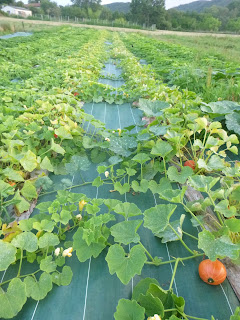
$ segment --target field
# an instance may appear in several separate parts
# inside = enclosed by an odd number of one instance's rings
[[[232,41],[227,38],[194,38],[170,35],[155,35],[87,28],[76,28],[65,26],[26,27],[25,31],[33,31],[31,36],[0,40],[0,279],[0,319],[56,319],[175,320],[179,319],[214,320],[239,320],[240,276],[240,196],[240,168],[238,159],[240,127],[240,73],[238,51],[240,40]]]

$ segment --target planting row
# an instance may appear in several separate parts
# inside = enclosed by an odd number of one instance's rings
[[[53,284],[68,285],[72,278],[71,268],[64,263],[75,252],[80,262],[98,257],[103,250],[107,250],[106,259],[110,274],[115,274],[125,286],[136,274],[140,275],[145,263],[159,268],[162,264],[175,263],[174,271],[168,290],[163,290],[155,279],[145,279],[136,286],[131,300],[121,299],[114,316],[116,320],[126,318],[128,314],[139,320],[147,316],[165,320],[192,319],[184,312],[184,299],[173,294],[172,287],[179,263],[205,255],[213,261],[227,257],[234,263],[239,263],[240,244],[239,197],[240,188],[239,184],[240,168],[238,162],[232,160],[238,153],[239,137],[232,132],[228,112],[238,112],[237,104],[222,102],[206,104],[193,92],[168,87],[156,78],[156,69],[141,65],[139,61],[125,46],[118,34],[92,31],[83,31],[83,40],[89,38],[76,53],[66,54],[57,59],[55,66],[60,80],[44,88],[39,80],[40,72],[32,76],[22,84],[10,85],[10,91],[6,80],[1,96],[2,109],[0,131],[1,136],[0,155],[1,230],[0,235],[0,271],[11,269],[12,277],[1,283],[0,301],[3,307],[0,312],[1,318],[12,318],[21,310],[27,299],[42,300],[52,290]],[[92,181],[83,181],[79,186],[91,185],[98,188],[106,184],[111,186],[112,192],[123,195],[129,192],[136,194],[150,192],[156,197],[161,199],[162,203],[143,212],[134,204],[117,200],[92,199],[83,194],[71,193],[66,190],[75,188],[65,177],[57,187],[65,190],[59,191],[55,200],[37,205],[40,213],[27,220],[9,223],[14,219],[10,211],[10,205],[14,206],[16,215],[24,214],[40,194],[54,191],[48,172],[73,176],[76,172],[87,171],[91,162],[100,163],[97,168],[98,176]],[[106,130],[104,124],[83,112],[81,100],[115,102],[134,101],[134,105],[142,110],[145,116],[144,121],[124,129]],[[138,230],[142,224],[164,243],[177,241],[182,245],[186,253],[186,257],[176,257],[168,262],[153,256],[142,243]],[[122,77],[127,83],[118,89],[98,82],[103,64],[110,57],[123,71]],[[198,236],[186,232],[184,228],[184,218],[190,215],[193,225],[200,228]],[[190,187],[205,198],[193,201],[187,200]],[[217,284],[225,280],[226,273],[219,281],[213,274],[204,279],[204,272],[200,274],[206,282]],[[75,31],[63,29],[64,35],[75,38]],[[227,115],[216,120],[220,106]],[[176,214],[177,206],[186,211],[180,218]],[[48,69],[44,69],[52,83],[52,68]],[[32,262],[31,273],[22,271]],[[239,320],[239,309],[230,320]],[[186,238],[191,238],[191,245],[186,244]],[[113,45],[107,45],[105,40],[110,40]],[[129,253],[126,246],[132,245]],[[210,210],[211,216],[205,215]],[[136,133],[131,132],[136,127]]]
[[[137,57],[145,59],[154,69],[159,79],[161,79],[170,86],[178,86],[182,89],[187,89],[200,95],[205,102],[217,101],[218,99],[225,100],[240,101],[239,83],[240,79],[240,74],[239,69],[230,59],[227,61],[220,56],[201,55],[197,50],[191,49],[183,46],[165,42],[139,35],[125,34],[121,37],[129,50],[134,53]]]

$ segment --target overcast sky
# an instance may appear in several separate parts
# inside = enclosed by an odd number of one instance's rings
[[[198,0],[165,0],[166,5],[166,9],[167,9],[183,4],[185,4],[196,1]],[[130,0],[102,0],[101,4],[106,4],[116,2],[130,2]],[[59,4],[57,5],[63,5],[72,4],[71,1],[72,0],[53,0]],[[29,1],[27,0],[22,1],[25,3],[26,3]]]

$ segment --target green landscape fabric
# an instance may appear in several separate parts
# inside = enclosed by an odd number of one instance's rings
[[[67,258],[67,265],[70,265],[73,271],[73,279],[69,286],[57,287],[48,294],[47,298],[38,302],[29,299],[19,314],[13,319],[20,320],[69,320],[113,320],[118,300],[122,298],[130,298],[134,286],[142,279],[146,277],[156,278],[164,289],[168,289],[171,279],[174,265],[169,264],[158,267],[149,265],[144,266],[141,276],[135,276],[125,287],[115,275],[110,275],[105,257],[107,250],[105,249],[98,258],[89,260],[81,264],[74,253],[71,258]],[[227,279],[221,286],[211,286],[203,282],[198,275],[198,265],[201,259],[187,260],[184,264],[179,263],[173,287],[174,292],[186,300],[186,314],[193,316],[210,319],[212,314],[218,320],[228,320],[239,303]],[[106,103],[88,103],[83,106],[83,110],[107,124],[105,128],[115,130],[139,123],[142,117],[142,112],[138,109],[132,108],[130,104],[116,105],[110,105]],[[143,212],[147,209],[161,203],[166,203],[149,192],[134,195],[129,193],[121,196],[118,192],[110,192],[112,186],[106,185],[97,188],[90,185],[80,187],[72,188],[71,192],[83,193],[92,198],[112,198],[135,203]],[[179,241],[166,244],[162,243],[160,239],[154,236],[150,230],[140,227],[139,231],[143,244],[152,255],[160,257],[165,261],[177,257],[187,257],[188,253]],[[88,171],[77,173],[74,177],[68,176],[64,177],[71,180],[73,186],[82,183],[81,174],[85,181],[93,181],[98,175],[96,169],[98,165],[92,163]],[[190,216],[179,206],[176,211],[178,215],[185,214],[184,231],[197,236],[198,230],[191,225]],[[40,196],[39,203],[54,200],[56,193]],[[17,272],[16,266],[1,275],[5,281]],[[185,242],[192,249],[198,250],[192,240],[183,236]],[[51,175],[55,185],[60,184],[63,177]],[[34,270],[34,265],[23,268],[24,274]],[[120,221],[122,217],[116,214],[116,219]],[[103,206],[100,214],[105,212]],[[133,131],[137,132],[138,128],[136,126]],[[33,215],[37,213],[35,208]],[[69,240],[72,234],[68,234]]]
[[[70,285],[66,287],[59,287],[49,293],[46,299],[38,302],[29,299],[23,309],[15,319],[26,320],[56,319],[60,320],[71,319],[95,320],[112,319],[119,299],[131,297],[132,290],[139,280],[148,277],[155,277],[164,289],[168,289],[174,266],[169,264],[159,267],[145,265],[141,276],[134,277],[127,286],[122,284],[116,275],[111,276],[105,259],[106,250],[97,258],[81,263],[77,259],[75,255],[67,260],[73,271],[73,279]],[[198,265],[201,259],[185,261],[184,265],[179,264],[173,288],[176,294],[184,297],[186,301],[186,313],[207,318],[213,315],[219,320],[224,320],[228,319],[239,302],[227,280],[221,286],[210,286],[201,281],[198,275]],[[142,116],[138,109],[131,109],[130,105],[119,106],[102,103],[96,104],[85,104],[85,111],[92,110],[93,115],[100,120],[106,119],[106,127],[111,129],[122,128],[138,122]],[[109,192],[110,186],[105,185],[99,188],[87,186],[72,189],[72,192],[85,193],[88,197],[113,198],[134,203],[143,211],[151,207],[164,202],[157,197],[154,197],[150,191],[144,194],[134,196],[129,193],[122,196],[114,192]],[[187,256],[187,252],[179,242],[174,242],[166,245],[162,243],[160,239],[154,237],[151,231],[141,227],[139,232],[143,243],[153,256],[162,257],[165,261],[177,256]],[[198,231],[192,226],[189,215],[179,206],[178,211],[179,216],[185,212],[186,217],[184,224],[186,232],[196,235]],[[97,176],[96,165],[92,164],[88,172],[82,172],[83,178],[87,181],[91,181]],[[55,194],[40,196],[40,202],[55,200]],[[81,178],[78,174],[72,178],[72,185],[81,184]],[[191,249],[198,249],[192,245],[192,241],[184,237],[184,240]],[[63,176],[53,176],[54,183],[59,183]],[[11,272],[7,271],[5,279],[11,276]],[[23,270],[27,273],[31,270]]]

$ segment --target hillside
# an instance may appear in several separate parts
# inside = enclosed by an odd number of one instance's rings
[[[124,13],[128,13],[130,10],[130,2],[114,2],[116,3],[112,3],[104,5],[105,7],[109,8],[112,12],[116,11]]]
[[[173,8],[179,11],[185,11],[183,12],[191,11],[202,12],[207,8],[214,6],[226,6],[230,4],[234,0],[210,0],[212,1],[206,0],[201,0],[203,1],[198,1],[192,2],[188,4],[178,6]]]

